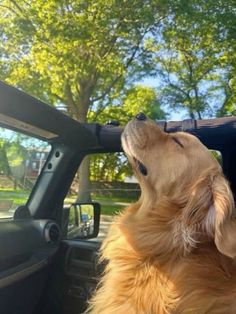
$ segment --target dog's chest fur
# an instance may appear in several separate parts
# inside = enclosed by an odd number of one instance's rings
[[[103,254],[105,258],[109,259],[105,275],[93,301],[94,305],[90,309],[92,314],[113,314],[111,313],[129,314],[221,314],[225,313],[230,314],[236,313],[236,304],[233,305],[236,295],[236,284],[232,285],[236,278],[235,271],[232,272],[232,265],[224,265],[214,248],[210,248],[209,254],[202,252],[198,255],[194,254],[191,256],[180,261],[171,262],[165,266],[160,266],[158,262],[155,258],[143,259],[133,249],[122,234],[119,228],[114,228],[107,240],[103,248]]]

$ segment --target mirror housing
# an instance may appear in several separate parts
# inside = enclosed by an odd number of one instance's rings
[[[94,202],[88,203],[81,203],[77,202],[72,204],[68,207],[64,207],[64,216],[63,220],[64,230],[64,237],[67,239],[89,239],[97,237],[98,233],[99,233],[100,215],[101,208],[99,203]]]

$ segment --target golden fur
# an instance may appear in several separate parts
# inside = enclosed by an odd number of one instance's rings
[[[140,183],[142,193],[138,202],[132,205],[116,218],[104,243],[101,250],[102,258],[108,261],[103,277],[87,312],[95,314],[236,314],[236,268],[234,264],[234,258],[236,254],[236,235],[235,208],[232,193],[219,165],[207,148],[194,136],[181,132],[170,134],[162,132],[155,123],[150,120],[143,121],[133,120],[126,126],[122,138],[123,147]],[[145,165],[148,172],[146,176],[141,174],[138,168],[137,160]]]

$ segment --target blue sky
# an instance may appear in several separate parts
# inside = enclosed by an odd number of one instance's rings
[[[162,109],[169,115],[167,120],[177,121],[189,118],[188,114],[187,116],[187,111],[183,110],[173,111],[169,111],[169,109],[163,106]],[[143,84],[154,88],[157,89],[157,93],[158,91],[158,78],[146,78],[142,80],[141,84]]]

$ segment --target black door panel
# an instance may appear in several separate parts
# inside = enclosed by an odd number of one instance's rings
[[[68,241],[64,241],[64,245],[68,245],[68,249],[66,259],[66,275],[76,277],[81,280],[86,279],[91,279],[96,276],[97,254],[98,249],[100,248],[100,244],[96,242],[84,241],[72,241],[66,240]]]
[[[76,314],[83,313],[87,305],[87,301],[97,284],[100,270],[97,265],[98,255],[98,251],[100,247],[100,243],[90,241],[76,240],[63,240],[61,244],[60,248],[55,257],[56,262],[53,268],[53,272],[51,274],[50,283],[47,291],[47,295],[43,303],[46,304],[46,309],[41,313],[48,314]]]
[[[65,260],[65,299],[63,310],[63,314],[75,314],[82,313],[85,309],[87,305],[87,302],[93,291],[96,287],[99,275],[98,262],[98,251],[100,247],[100,243],[88,241],[68,241],[63,241],[63,245],[67,248],[67,252]]]
[[[0,289],[0,314],[40,314],[43,312],[36,311],[37,305],[40,299],[40,297],[45,288],[46,280],[47,282],[48,271],[46,267],[31,275],[8,286],[3,289]]]
[[[30,220],[6,221],[1,221],[0,230],[0,314],[33,314],[46,283],[49,265],[59,246],[60,234],[59,227],[54,222],[47,220]]]

